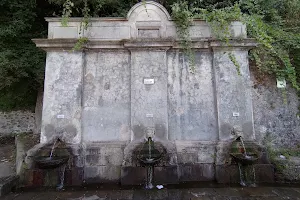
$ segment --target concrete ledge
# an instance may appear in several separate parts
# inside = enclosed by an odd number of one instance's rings
[[[239,170],[237,165],[217,165],[216,168],[216,179],[218,183],[239,183],[240,181],[240,177]],[[254,167],[255,171],[256,181],[258,183],[274,183],[274,166],[271,164],[255,164]]]
[[[154,183],[157,184],[178,184],[179,182],[178,166],[167,166],[163,167],[155,167],[154,170]]]
[[[180,44],[180,40],[168,39],[150,39],[139,40],[141,39],[133,40],[129,40],[125,39],[120,40],[104,39],[89,39],[86,43],[82,45],[82,50],[105,49],[135,49],[139,50],[147,48],[163,50],[168,50],[169,48],[180,49],[184,48]],[[229,44],[225,43],[221,41],[207,38],[202,38],[197,40],[193,40],[191,44],[191,49],[207,49],[211,48],[215,51],[226,48],[230,50],[239,49],[250,49],[258,46],[254,39],[232,39]],[[67,38],[63,39],[60,38],[56,39],[32,39],[36,46],[46,51],[69,51],[73,49],[78,40],[78,39]]]
[[[22,174],[20,183],[20,187],[28,187],[26,188],[35,187],[41,187],[45,186],[50,187],[56,187],[60,180],[60,172],[58,168],[54,169],[49,169],[45,170],[37,169],[33,169],[25,170]],[[83,168],[78,167],[76,168],[66,169],[64,176],[65,176],[64,185],[67,186],[78,186],[82,185],[83,181],[84,172]]]
[[[124,167],[121,167],[121,184],[124,185],[141,185],[145,183],[146,172],[146,168],[144,167],[137,167],[128,166]]]
[[[0,178],[0,197],[10,193],[11,192],[16,189],[18,183],[19,177],[17,176],[8,176],[10,177],[6,177]]]
[[[179,165],[180,173],[180,182],[199,181],[199,182],[204,181],[213,181],[215,178],[215,169],[213,164],[187,164],[185,165]]]

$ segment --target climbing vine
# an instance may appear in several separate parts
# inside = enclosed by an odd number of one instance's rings
[[[168,5],[172,4],[171,7],[172,16],[177,28],[177,32],[180,39],[180,43],[185,54],[189,59],[190,72],[195,73],[195,54],[192,49],[192,41],[189,32],[189,28],[192,24],[194,19],[198,18],[206,21],[211,27],[213,37],[223,42],[230,48],[230,42],[232,38],[232,34],[230,26],[233,21],[240,21],[246,25],[248,37],[254,38],[260,46],[250,51],[250,57],[255,63],[259,70],[263,73],[274,74],[279,79],[285,79],[290,82],[293,87],[300,91],[299,82],[293,61],[290,56],[291,50],[295,51],[300,51],[300,35],[297,26],[299,24],[295,17],[300,11],[300,6],[297,6],[299,0],[291,0],[284,4],[282,1],[272,0],[271,2],[267,2],[260,0],[243,0],[235,1],[226,1],[226,5],[222,7],[220,3],[211,3],[211,6],[200,7],[201,5],[194,2],[184,1],[173,3],[175,1],[165,1]],[[96,13],[98,9],[104,9],[108,2],[105,0],[82,0],[80,5],[83,6],[80,13],[84,16],[81,25],[81,32],[88,27],[91,11],[89,6],[94,6],[93,12]],[[74,7],[72,0],[65,0],[63,4],[62,23],[66,25]],[[233,52],[229,51],[228,55],[233,64],[236,68],[237,74],[241,74],[240,65]],[[80,49],[87,42],[87,38],[80,38],[74,48],[74,50]],[[279,13],[278,9],[274,9],[277,5],[281,8],[288,14]],[[123,6],[125,1],[118,2]],[[144,6],[146,0],[142,0]],[[281,22],[285,20],[284,24]],[[205,1],[205,4],[209,3]],[[262,8],[259,6],[265,6]]]
[[[70,0],[66,0],[63,5],[62,19],[61,24],[62,22],[62,26],[66,26],[68,25],[68,21],[72,13],[72,8],[74,7],[74,3]]]
[[[189,8],[187,2],[182,2],[184,3],[177,3],[173,4],[172,9],[172,16],[176,25],[177,29],[177,32],[180,39],[180,43],[183,49],[184,53],[188,56],[189,60],[190,72],[193,73],[195,72],[195,57],[194,53],[191,48],[192,42],[190,38],[189,32],[189,28],[192,24],[193,18],[193,13]]]
[[[234,6],[217,9],[191,8],[188,6],[187,2],[173,3],[172,10],[172,15],[176,25],[178,34],[182,42],[182,46],[189,57],[192,53],[191,42],[189,35],[189,28],[191,25],[193,19],[198,18],[205,20],[210,26],[214,37],[224,42],[229,46],[232,35],[230,28],[231,21],[240,21],[248,26],[247,27],[249,37],[255,38],[259,45],[258,48],[253,49],[250,53],[252,61],[253,59],[258,67],[263,73],[275,74],[278,79],[285,79],[289,81],[295,89],[299,90],[299,84],[297,81],[297,77],[295,68],[292,64],[288,49],[292,47],[295,48],[300,49],[300,35],[296,33],[287,32],[280,28],[275,26],[272,26],[265,22],[262,15],[243,13],[241,10],[241,4],[237,3]],[[240,74],[240,65],[235,57],[233,53],[229,52],[229,58],[237,68],[237,74]],[[289,40],[295,40],[294,44],[287,40],[287,33],[290,37]],[[282,45],[283,38],[290,43]]]

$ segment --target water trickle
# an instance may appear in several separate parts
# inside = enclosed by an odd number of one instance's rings
[[[239,137],[240,140],[244,151],[244,155],[247,156],[246,148],[245,147],[242,137]]]
[[[52,158],[55,147],[56,143],[58,140],[55,140],[55,141],[52,147],[49,158],[51,159]]]
[[[152,183],[153,181],[153,173],[154,169],[153,165],[149,165],[148,167],[147,165],[147,177],[146,184],[145,188],[148,189],[153,189],[153,187],[154,187]]]
[[[59,190],[63,189],[64,185],[65,173],[66,169],[66,165],[62,165],[60,168],[60,173],[59,171],[60,176],[59,174],[60,182],[57,186],[57,190]]]
[[[149,137],[148,140],[148,149],[149,155],[149,159],[151,159],[151,137]]]
[[[241,167],[242,169],[241,163],[238,163],[239,172],[240,176],[240,185],[245,186],[246,186],[245,179],[244,181],[244,176],[242,172],[242,171]]]

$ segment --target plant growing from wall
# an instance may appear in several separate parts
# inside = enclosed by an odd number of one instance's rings
[[[248,33],[250,37],[255,38],[259,45],[258,47],[250,52],[251,58],[256,62],[257,66],[262,72],[276,75],[280,79],[284,78],[290,82],[295,89],[299,90],[299,84],[297,81],[297,77],[295,68],[291,63],[289,48],[300,50],[300,34],[298,33],[290,32],[277,25],[271,25],[265,22],[263,15],[260,15],[251,10],[249,1],[245,0],[240,3],[233,6],[219,9],[207,9],[194,7],[190,9],[186,1],[173,4],[172,9],[172,15],[176,25],[178,34],[182,41],[183,47],[189,56],[191,49],[191,43],[188,30],[191,23],[192,19],[199,18],[205,20],[210,25],[213,35],[218,39],[224,42],[230,47],[231,34],[230,27],[231,21],[240,21],[247,25]],[[240,73],[240,66],[235,57],[230,51],[229,56],[230,59],[236,67],[238,75]],[[248,13],[243,13],[241,8],[245,7],[245,1],[247,4]],[[252,0],[253,2],[259,0]]]
[[[195,71],[195,57],[194,53],[191,48],[192,42],[190,38],[189,31],[189,27],[192,25],[193,15],[192,11],[189,8],[187,2],[182,2],[184,3],[176,3],[172,5],[172,18],[173,18],[177,28],[177,32],[180,39],[180,45],[182,46],[184,53],[188,56],[189,60],[190,72],[194,73]]]
[[[212,0],[190,1],[189,0],[178,2],[171,0],[165,0],[161,2],[168,8],[171,7],[172,16],[177,27],[177,30],[184,53],[189,57],[190,72],[195,72],[195,57],[192,48],[192,42],[189,33],[189,28],[192,24],[193,19],[198,18],[205,20],[210,26],[213,34],[215,38],[223,42],[230,47],[231,35],[230,25],[232,21],[240,21],[247,25],[248,36],[256,39],[259,45],[258,47],[250,51],[250,58],[255,61],[256,65],[261,73],[275,74],[278,79],[285,79],[291,83],[293,87],[299,90],[299,80],[295,68],[298,65],[290,58],[291,52],[300,52],[300,0],[290,0],[286,1],[278,0],[224,0],[220,1]],[[137,1],[125,0],[120,1],[110,0],[48,0],[64,6],[63,13],[63,18],[67,19],[72,14],[79,15],[83,15],[82,27],[87,27],[90,11],[95,16],[117,16],[124,15],[128,10]],[[240,66],[234,54],[230,50],[228,53],[229,58],[233,63],[236,68],[238,74],[240,74]],[[87,39],[80,39],[76,49]],[[82,7],[82,4],[84,8],[79,12],[78,7]],[[73,10],[73,6],[78,9]],[[145,0],[141,1],[145,4]]]
[[[66,0],[63,5],[62,17],[62,21],[61,22],[62,26],[66,26],[68,25],[68,21],[72,13],[72,8],[74,7],[74,3],[70,0]]]

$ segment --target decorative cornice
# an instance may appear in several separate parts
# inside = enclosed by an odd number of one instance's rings
[[[230,50],[238,48],[239,49],[245,49],[249,50],[258,46],[258,44],[255,39],[249,38],[246,38],[242,39],[231,39],[227,42],[219,41],[221,40],[210,40],[210,46],[214,51],[227,49]]]
[[[182,47],[179,40],[167,39],[138,39],[134,40],[88,40],[88,42],[82,46],[82,50],[94,50],[117,49],[128,49],[132,50],[149,49],[159,50],[176,49],[181,49]],[[191,49],[212,49],[215,51],[222,50],[226,49],[231,50],[234,48],[241,49],[250,49],[258,46],[254,39],[233,39],[228,42],[223,42],[218,40],[210,39],[200,39],[191,42]],[[78,41],[78,39],[32,39],[36,46],[45,50],[46,51],[57,51],[72,50],[75,45]]]
[[[160,4],[156,2],[152,1],[146,1],[145,3],[143,2],[138,3],[133,6],[129,11],[127,15],[127,19],[129,19],[133,12],[139,7],[141,7],[147,9],[147,5],[153,5],[158,7],[166,16],[168,20],[171,20],[171,17],[165,7],[164,7]]]

